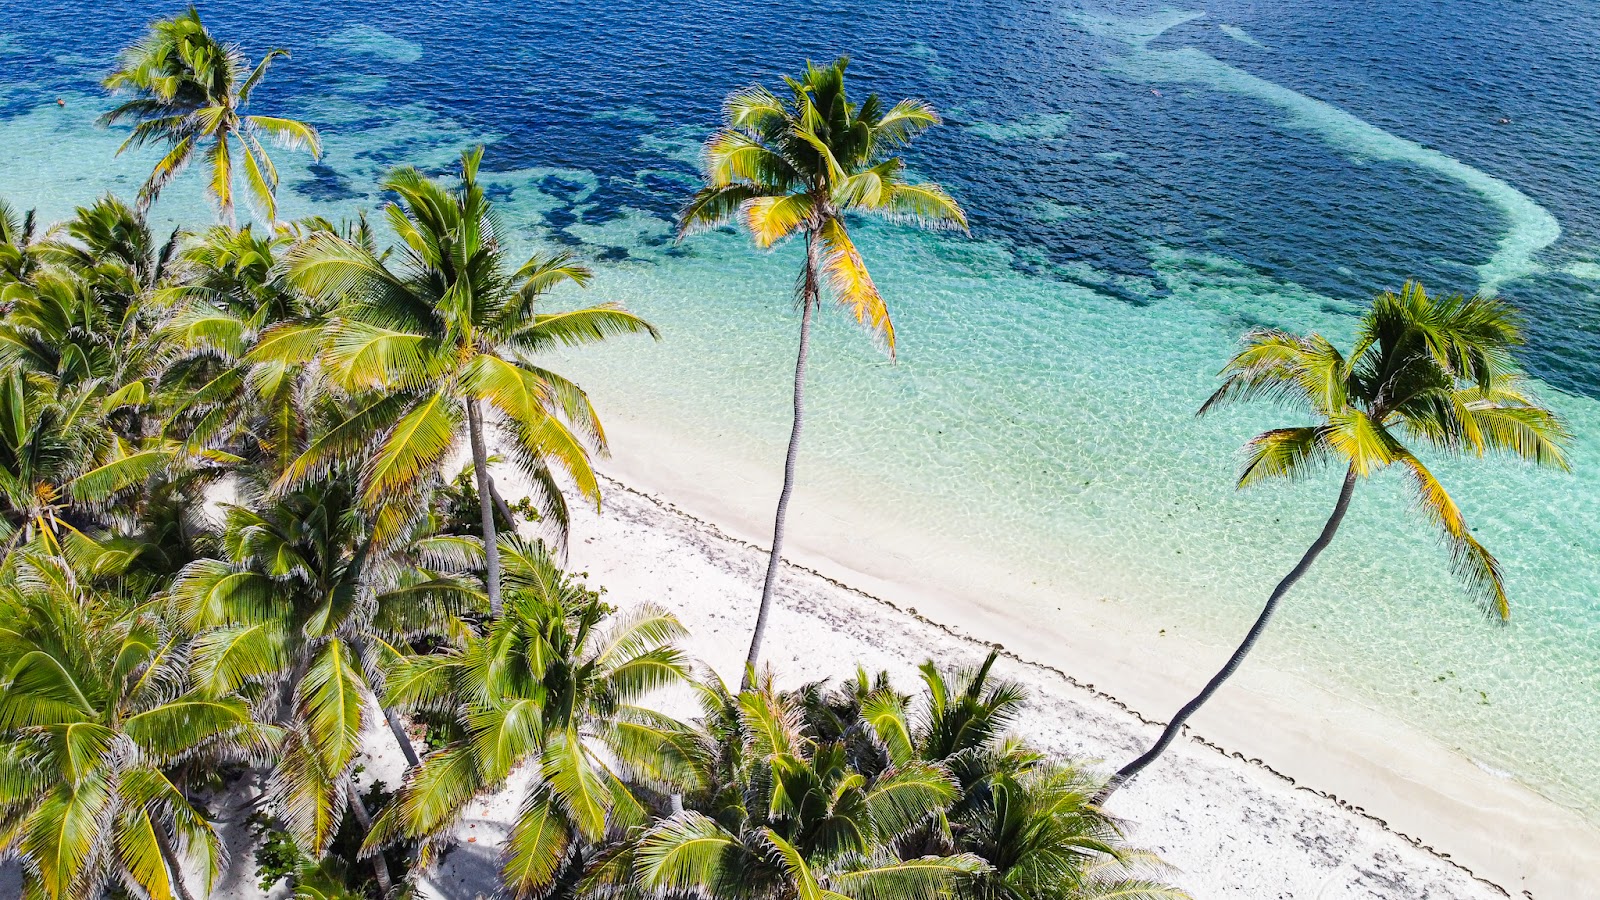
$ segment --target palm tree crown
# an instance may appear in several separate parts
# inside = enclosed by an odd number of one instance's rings
[[[104,125],[133,119],[137,124],[118,152],[155,142],[169,148],[139,192],[140,209],[147,208],[198,152],[204,152],[212,172],[207,190],[229,222],[234,214],[233,170],[237,146],[251,198],[268,222],[276,220],[277,169],[262,143],[266,137],[286,146],[320,155],[320,140],[314,128],[293,119],[243,113],[273,59],[290,55],[285,49],[272,49],[251,69],[239,48],[219,42],[204,26],[194,6],[179,15],[152,23],[144,39],[123,51],[120,68],[104,81],[108,90],[134,95],[101,118]]]
[[[264,760],[279,737],[277,729],[253,723],[250,705],[238,693],[205,691],[186,672],[184,634],[147,607],[130,607],[83,587],[62,560],[30,550],[9,556],[0,583],[0,811],[0,855],[15,849],[29,871],[30,895],[60,900],[91,900],[114,878],[157,900],[188,896],[182,882],[182,857],[195,859],[207,893],[221,863],[221,846],[208,820],[171,778],[172,767],[207,755]]]
[[[1452,567],[1488,615],[1507,619],[1510,608],[1498,562],[1472,534],[1455,502],[1406,442],[1440,452],[1481,456],[1489,452],[1505,452],[1542,465],[1566,469],[1565,426],[1554,413],[1538,404],[1512,360],[1511,349],[1522,341],[1517,315],[1503,300],[1479,296],[1432,299],[1419,283],[1408,282],[1399,293],[1381,293],[1363,317],[1356,345],[1347,357],[1322,335],[1299,336],[1273,330],[1259,330],[1246,336],[1246,347],[1224,366],[1224,383],[1201,408],[1202,415],[1225,404],[1261,397],[1304,404],[1317,420],[1315,424],[1267,430],[1250,441],[1238,483],[1241,488],[1269,478],[1299,478],[1335,463],[1359,479],[1398,465],[1414,489],[1419,509],[1438,527],[1451,551]]]
[[[814,293],[818,283],[810,265],[820,266],[835,300],[862,324],[881,336],[892,357],[896,339],[889,312],[845,226],[846,212],[876,213],[929,226],[966,227],[965,212],[939,185],[905,181],[905,161],[889,154],[940,121],[933,108],[921,101],[906,99],[886,110],[875,93],[856,106],[847,99],[845,81],[848,57],[823,67],[808,63],[803,79],[786,78],[791,96],[786,101],[759,85],[733,95],[726,102],[727,123],[711,139],[706,149],[705,184],[681,213],[681,231],[686,234],[740,219],[759,247],[766,248],[798,232],[808,240],[808,275],[801,288]]]
[[[538,312],[537,301],[561,283],[586,284],[591,274],[565,254],[536,254],[514,267],[501,240],[504,231],[477,176],[483,152],[480,148],[463,153],[460,185],[452,190],[409,167],[394,171],[382,185],[400,199],[384,208],[388,224],[400,236],[397,267],[368,245],[323,230],[312,234],[286,254],[292,281],[311,295],[336,299],[343,307],[329,324],[294,324],[264,335],[258,359],[292,358],[314,348],[339,388],[368,399],[347,423],[331,430],[288,468],[286,484],[320,471],[332,460],[364,454],[374,430],[383,434],[365,474],[365,500],[371,505],[439,470],[460,438],[462,419],[467,421],[481,500],[491,608],[500,607],[499,564],[481,402],[497,409],[512,440],[516,463],[529,480],[545,512],[564,527],[566,508],[551,468],[570,476],[580,493],[598,503],[599,490],[589,453],[606,449],[604,431],[586,395],[575,383],[532,361],[540,352],[599,341],[618,334],[657,333],[647,322],[611,303],[556,314]]]

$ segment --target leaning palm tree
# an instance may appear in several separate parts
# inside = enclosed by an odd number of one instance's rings
[[[204,812],[193,805],[172,773],[175,767],[211,758],[265,760],[279,735],[276,729],[253,723],[250,706],[240,693],[202,691],[185,670],[185,635],[145,605],[130,608],[124,600],[89,590],[59,557],[38,553],[38,546],[9,557],[0,576],[0,808],[0,853],[20,857],[29,883],[24,895],[59,900],[89,900],[100,897],[112,879],[153,900],[192,899],[182,877],[185,856],[195,863],[207,897],[221,862],[222,848]]]
[[[774,523],[773,539],[758,615],[747,657],[747,668],[756,665],[776,582],[803,421],[805,374],[813,317],[826,293],[880,339],[893,358],[896,336],[889,312],[847,230],[845,216],[852,212],[876,213],[929,226],[967,226],[963,209],[936,184],[906,182],[904,161],[891,153],[940,120],[932,108],[919,100],[903,100],[885,111],[876,94],[857,105],[848,102],[845,90],[846,57],[824,68],[809,63],[802,79],[786,79],[791,96],[787,101],[759,86],[729,96],[725,124],[707,143],[704,186],[680,213],[680,237],[740,219],[759,248],[768,248],[796,233],[804,237],[805,257],[796,297],[802,315],[794,381],[794,414]]]
[[[505,845],[504,882],[516,896],[543,893],[612,828],[642,824],[647,812],[630,785],[635,782],[666,784],[661,749],[682,728],[637,703],[648,693],[685,679],[687,666],[673,642],[685,633],[671,613],[646,604],[605,623],[611,611],[592,590],[559,569],[542,545],[506,538],[508,598],[504,613],[458,650],[401,659],[390,676],[388,702],[433,714],[451,740],[414,770],[394,802],[379,818],[368,841],[369,850],[402,837],[421,840],[422,862],[431,864],[472,800],[500,789],[519,766],[530,765],[535,776]]]
[[[333,382],[366,402],[345,424],[333,429],[288,468],[285,484],[306,478],[337,459],[364,455],[376,432],[378,448],[365,472],[365,500],[373,506],[439,472],[460,438],[462,419],[466,421],[481,508],[489,600],[493,614],[501,609],[500,565],[483,403],[498,411],[511,439],[514,459],[549,517],[564,525],[566,508],[553,470],[570,475],[580,493],[598,503],[599,491],[589,454],[606,450],[604,432],[586,394],[574,383],[533,361],[538,353],[634,333],[657,334],[650,324],[613,303],[553,314],[536,311],[537,303],[557,285],[587,283],[591,273],[564,254],[535,254],[514,268],[503,242],[505,233],[477,177],[483,148],[462,155],[460,183],[453,190],[409,167],[392,172],[382,187],[399,198],[384,209],[387,222],[400,238],[397,267],[370,246],[327,231],[314,232],[285,255],[294,284],[314,296],[332,298],[344,304],[329,325],[295,324],[266,333],[254,356],[260,360],[301,358],[315,346]]]
[[[1489,452],[1507,453],[1540,465],[1566,469],[1566,427],[1529,390],[1510,353],[1522,340],[1517,313],[1501,300],[1483,296],[1431,299],[1420,283],[1407,282],[1400,292],[1378,295],[1361,320],[1356,346],[1347,357],[1322,335],[1300,336],[1266,328],[1249,333],[1244,348],[1222,369],[1223,384],[1200,408],[1201,415],[1227,404],[1258,398],[1287,402],[1309,409],[1316,423],[1268,430],[1248,442],[1238,485],[1241,489],[1271,478],[1302,479],[1333,464],[1344,470],[1342,485],[1329,520],[1293,569],[1275,586],[1258,618],[1222,669],[1174,716],[1150,750],[1120,769],[1102,793],[1102,801],[1158,758],[1193,714],[1224,684],[1254,647],[1283,598],[1332,541],[1345,516],[1358,480],[1396,466],[1415,489],[1417,507],[1441,531],[1454,571],[1489,618],[1505,621],[1511,612],[1498,560],[1474,537],[1456,503],[1406,442],[1449,454],[1481,456]]]
[[[247,187],[259,213],[270,223],[276,219],[277,170],[262,141],[265,137],[291,149],[307,149],[315,156],[320,156],[320,141],[315,129],[299,120],[243,113],[272,60],[290,55],[283,49],[271,49],[252,69],[238,47],[218,41],[204,26],[194,6],[174,17],[153,22],[144,38],[122,52],[120,68],[103,82],[114,93],[133,95],[100,119],[106,125],[132,119],[136,126],[117,152],[157,142],[168,149],[138,193],[141,210],[147,208],[199,151],[204,153],[211,171],[208,192],[219,206],[223,219],[231,224],[234,216],[234,169],[236,154],[243,165]]]

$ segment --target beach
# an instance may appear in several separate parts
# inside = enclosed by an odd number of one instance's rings
[[[1134,844],[1154,851],[1179,870],[1176,883],[1201,897],[1585,897],[1600,859],[1600,832],[1577,815],[1390,718],[1252,660],[1164,759],[1113,798],[1109,809],[1127,821]],[[1062,594],[1063,603],[1079,602],[1083,613],[1078,634],[1007,615],[1006,594],[1023,589],[953,548],[926,547],[912,556],[916,535],[861,534],[845,510],[808,507],[801,479],[780,591],[765,657],[782,685],[850,674],[857,662],[909,686],[925,658],[944,665],[973,664],[996,642],[1004,648],[1003,672],[1027,685],[1034,702],[1019,731],[1052,751],[1118,765],[1153,741],[1159,723],[1200,685],[1230,649],[1200,645],[1119,619],[1114,603]],[[575,516],[569,562],[618,605],[659,602],[679,615],[692,633],[686,649],[731,681],[742,662],[766,560],[761,520],[777,484],[730,460],[674,451],[662,434],[614,416],[610,432],[615,450],[603,514]],[[984,594],[965,593],[976,582],[990,585]]]

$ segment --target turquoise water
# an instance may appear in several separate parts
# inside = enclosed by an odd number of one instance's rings
[[[592,294],[625,301],[665,329],[661,347],[618,346],[572,364],[605,405],[776,469],[786,428],[794,249],[759,255],[731,233],[672,244],[670,212],[692,185],[697,148],[727,90],[843,48],[859,54],[858,75],[886,93],[927,95],[950,115],[911,159],[918,172],[948,184],[974,214],[971,238],[864,224],[859,239],[899,324],[901,361],[890,366],[853,329],[830,319],[818,336],[803,477],[817,499],[844,498],[1093,596],[1113,595],[1154,621],[1218,645],[1237,637],[1328,512],[1332,481],[1233,492],[1237,446],[1262,426],[1298,421],[1294,414],[1254,409],[1198,421],[1192,415],[1243,329],[1263,324],[1345,338],[1370,291],[1418,274],[1436,289],[1499,289],[1530,312],[1530,366],[1578,434],[1570,477],[1500,462],[1436,466],[1486,543],[1505,563],[1516,612],[1510,627],[1488,626],[1450,583],[1444,557],[1395,478],[1363,485],[1342,536],[1289,602],[1260,653],[1272,663],[1387,711],[1600,820],[1600,415],[1600,119],[1600,58],[1570,37],[1600,29],[1592,12],[1532,3],[1511,23],[1490,2],[1456,4],[1448,15],[1404,3],[1329,13],[1324,5],[1219,3],[1130,13],[1044,4],[886,3],[862,9],[779,1],[750,8],[571,1],[531,11],[472,1],[447,20],[386,3],[329,2],[296,14],[297,29],[269,31],[286,6],[248,3],[201,11],[256,52],[270,40],[295,50],[257,99],[321,127],[328,152],[316,165],[283,153],[285,216],[372,206],[380,173],[401,161],[443,170],[464,145],[485,142],[500,209],[528,243],[569,245],[602,269]],[[148,10],[88,15],[81,4],[51,4],[0,39],[0,195],[53,219],[106,190],[132,193],[150,160],[111,157],[119,138],[91,124],[106,105],[93,80]],[[183,180],[155,211],[167,224],[208,218],[194,179]],[[774,57],[766,36],[809,35]]]

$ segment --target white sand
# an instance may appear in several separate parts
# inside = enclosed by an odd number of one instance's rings
[[[1158,854],[1178,870],[1171,879],[1201,900],[1213,898],[1539,898],[1543,900],[1600,897],[1592,874],[1600,869],[1600,832],[1576,816],[1372,711],[1358,708],[1252,662],[1167,756],[1114,798],[1110,810],[1125,819],[1132,842]],[[891,561],[855,569],[807,547],[803,526],[793,556],[812,568],[785,566],[764,657],[784,685],[847,675],[856,664],[890,671],[906,690],[916,687],[916,665],[929,657],[946,666],[975,662],[988,651],[984,638],[1007,641],[999,673],[1025,684],[1033,697],[1021,734],[1048,751],[1119,764],[1144,748],[1158,730],[1121,700],[1083,683],[1086,674],[1157,718],[1192,691],[1210,657],[1179,642],[1132,651],[1129,636],[1090,616],[1081,636],[1051,634],[1041,623],[1008,621],[1001,592],[964,598],[939,577],[957,564],[983,572],[979,561],[922,557],[916,572],[896,571]],[[576,511],[569,562],[620,607],[654,601],[675,610],[692,634],[685,649],[732,680],[742,662],[767,557],[752,534],[768,510],[755,494],[719,489],[734,483],[725,471],[671,496],[696,498],[703,509],[747,511],[748,530],[736,537],[649,494],[608,481],[605,514]],[[423,896],[460,900],[494,896],[498,887],[498,844],[515,814],[522,784],[473,806],[458,832],[462,843],[422,885]],[[259,899],[250,836],[232,824],[222,827],[233,858],[213,897]],[[404,764],[380,716],[372,715],[361,782],[376,776],[395,785]],[[1123,675],[1118,666],[1143,656],[1162,677],[1164,691]],[[0,866],[0,899],[16,895],[15,869]],[[865,554],[886,538],[880,531],[853,549]],[[510,472],[498,472],[505,494],[518,496]],[[667,458],[662,444],[651,443],[651,460]]]
[[[1114,799],[1112,810],[1127,819],[1132,839],[1179,868],[1175,880],[1198,898],[1489,898],[1507,893],[1369,819],[1267,771],[1194,741],[1185,741]],[[765,562],[764,552],[613,483],[603,518],[585,514],[575,521],[569,565],[607,588],[607,600],[620,605],[653,600],[674,609],[691,631],[689,650],[730,678],[742,663]],[[988,651],[985,645],[811,572],[787,567],[769,629],[766,658],[786,685],[850,673],[858,660],[870,670],[888,669],[908,690],[916,685],[916,664],[930,657],[946,665],[976,662]],[[1020,731],[1041,747],[1076,757],[1124,760],[1153,733],[1114,699],[1078,686],[1056,672],[1007,657],[997,671],[1028,686],[1033,702]]]

